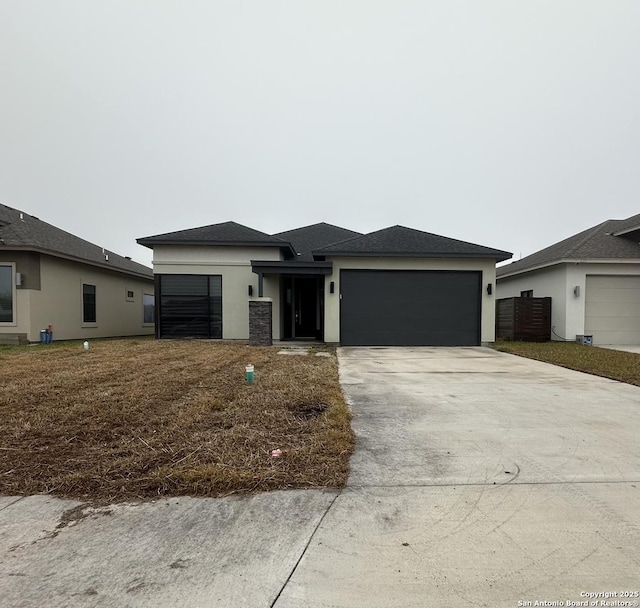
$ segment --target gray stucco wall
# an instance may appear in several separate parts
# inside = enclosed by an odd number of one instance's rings
[[[251,271],[251,260],[279,261],[282,257],[278,248],[241,247],[169,246],[155,246],[153,262],[155,274],[179,274],[222,275],[223,321],[223,339],[232,339],[249,340],[249,300],[258,296],[258,275]],[[273,339],[279,339],[280,335],[280,285],[278,276],[264,276],[264,295],[273,301]],[[249,296],[248,288],[250,284],[253,289],[253,296]]]
[[[533,289],[535,297],[552,297],[552,324],[555,334],[551,336],[556,340],[565,339],[572,340],[578,335],[585,333],[585,307],[587,283],[587,276],[603,276],[640,275],[640,263],[632,261],[617,261],[588,262],[573,261],[560,263],[543,269],[526,272],[513,276],[498,279],[497,288],[497,298],[518,297],[521,291]],[[579,296],[574,295],[575,287],[579,287]]]
[[[40,254],[34,252],[18,251],[0,251],[0,263],[15,263],[15,272],[22,274],[22,285],[17,287],[18,290],[25,289],[40,290]]]
[[[533,290],[533,297],[551,297],[552,323],[552,339],[559,340],[559,336],[567,337],[567,301],[568,297],[567,288],[567,270],[563,264],[531,272],[524,273],[514,277],[497,279],[497,290],[496,295],[497,299],[515,297],[519,297],[523,291]]]
[[[30,341],[39,341],[39,331],[53,324],[55,339],[81,339],[154,334],[154,324],[143,324],[143,293],[153,294],[153,281],[141,279],[50,256],[42,255],[40,260],[41,276],[41,290],[20,290],[29,299],[28,308],[18,310],[19,316],[25,314],[29,319],[28,337]],[[83,323],[82,298],[82,283],[96,285],[96,323]],[[128,290],[134,291],[133,302],[127,299]]]

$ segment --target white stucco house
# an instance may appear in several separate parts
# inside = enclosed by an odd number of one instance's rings
[[[71,234],[25,212],[0,204],[0,344],[21,344],[40,341],[40,331],[52,329],[54,340],[83,339],[154,334],[154,283],[151,269]]]
[[[523,296],[552,297],[552,338],[558,340],[575,340],[577,335],[592,335],[594,345],[619,345],[640,344],[640,214],[623,220],[608,220],[517,261],[497,268],[497,298]]]
[[[365,235],[333,225],[322,223],[270,235],[230,221],[218,224],[137,239],[138,243],[153,249],[156,304],[157,338],[187,337],[247,340],[250,336],[250,311],[257,303],[270,302],[268,322],[272,340],[315,340],[346,345],[476,345],[495,341],[495,263],[512,257],[510,253],[397,225]]]

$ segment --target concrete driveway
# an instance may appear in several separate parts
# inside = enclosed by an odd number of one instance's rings
[[[628,352],[638,354],[640,353],[640,345],[599,345],[598,348],[603,348]]]
[[[44,497],[0,498],[0,606],[127,606],[323,607],[534,606],[536,602],[581,602],[587,593],[637,591],[640,567],[640,389],[482,348],[452,349],[340,348],[341,379],[353,409],[357,443],[349,485],[343,492],[303,491],[279,492],[239,498],[211,499],[184,498],[92,509],[75,502]]]
[[[640,579],[640,388],[481,348],[345,348],[340,350],[341,380],[352,404],[358,441],[348,488],[339,496],[320,527],[276,606],[280,607],[388,607],[534,606],[536,601],[580,605],[589,593],[638,591]]]

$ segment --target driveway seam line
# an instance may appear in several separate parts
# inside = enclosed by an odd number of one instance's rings
[[[20,496],[22,497],[19,497],[14,501],[7,505],[1,508],[0,511],[2,511],[14,505],[25,498],[25,496]]]
[[[278,593],[269,608],[274,608],[291,579],[297,570],[298,567],[306,553],[312,541],[323,522],[326,516],[333,506],[337,499],[342,493],[344,489],[341,489],[331,501],[327,508],[325,510],[320,519],[315,527],[298,559]]]

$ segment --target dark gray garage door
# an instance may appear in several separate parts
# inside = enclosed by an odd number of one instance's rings
[[[342,270],[340,276],[340,288],[341,292],[340,311],[341,344],[370,346],[379,345],[417,346],[422,345],[447,346],[480,345],[481,295],[481,272],[463,271],[398,271]]]

